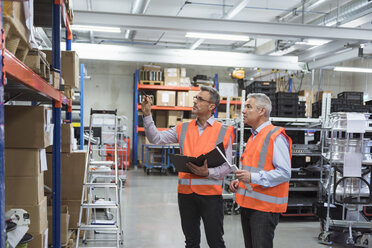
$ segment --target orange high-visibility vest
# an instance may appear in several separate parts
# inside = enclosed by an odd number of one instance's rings
[[[196,157],[209,152],[215,148],[215,146],[223,142],[225,149],[227,146],[230,138],[234,141],[233,127],[224,125],[215,120],[212,126],[208,125],[200,136],[199,135],[196,119],[190,122],[182,123],[178,124],[176,128],[177,132],[181,154],[188,156]],[[187,194],[195,193],[202,195],[222,195],[222,179],[216,180],[205,177],[199,176],[189,173],[179,172],[178,175],[179,180],[178,187],[178,193]]]
[[[285,133],[284,128],[268,125],[259,132],[253,140],[253,134],[249,139],[241,159],[243,166],[242,170],[247,170],[253,173],[258,173],[263,170],[268,171],[275,169],[272,163],[273,159],[274,142],[277,136],[281,134],[285,135],[288,140],[290,157],[292,157],[292,141]],[[252,191],[248,191],[242,182],[240,182],[239,187],[236,193],[236,201],[240,206],[261,211],[268,212],[281,213],[286,212],[288,199],[289,187],[289,183],[285,182],[274,187],[263,187],[260,185],[251,183]]]

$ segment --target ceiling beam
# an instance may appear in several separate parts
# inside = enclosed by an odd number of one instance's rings
[[[246,21],[228,20],[199,18],[164,16],[140,15],[117,13],[82,11],[74,11],[74,23],[81,25],[114,26],[121,26],[125,28],[136,29],[142,29],[185,32],[202,32],[247,35],[272,38],[277,37],[308,38],[313,38],[337,40],[356,40],[363,41],[372,40],[372,31],[365,29],[359,29],[332,27],[286,23],[270,23]]]
[[[274,56],[263,56],[244,53],[211,51],[180,49],[163,49],[143,48],[128,46],[94,44],[80,43],[75,43],[74,48],[81,59],[98,60],[123,61],[134,62],[148,62],[176,64],[201,65],[211,66],[238,67],[251,68],[256,67],[274,69],[302,70],[301,69],[296,56],[284,56],[280,57]]]
[[[333,54],[338,51],[345,49],[345,45],[350,44],[354,43],[353,42],[341,41],[333,41],[326,44],[310,49],[306,50],[298,56],[300,62],[307,62],[316,59],[324,57],[330,54]]]
[[[335,65],[342,62],[355,59],[359,57],[360,57],[361,53],[360,49],[356,48],[352,49],[352,50],[337,54],[315,61],[309,62],[308,64],[308,68],[309,70],[321,68],[327,66]]]

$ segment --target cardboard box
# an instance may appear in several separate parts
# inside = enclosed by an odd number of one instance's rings
[[[30,223],[28,232],[41,233],[47,228],[48,228],[47,207],[47,198],[48,197],[44,196],[41,201],[40,204],[34,205],[11,205],[6,203],[5,209],[7,211],[11,209],[23,209],[29,213],[30,217]]]
[[[189,98],[188,102],[189,106],[188,104],[189,107],[193,107],[194,103],[194,97],[197,96],[200,91],[189,91]]]
[[[68,231],[70,215],[68,210],[68,206],[66,205],[62,205],[61,208],[61,245],[64,245],[68,243]],[[48,244],[50,245],[53,243],[52,236],[53,227],[52,222],[52,206],[48,206],[47,210],[48,228],[49,229],[48,234]]]
[[[39,205],[44,198],[44,177],[41,173],[40,176],[30,177],[5,177],[5,202],[9,205]]]
[[[168,127],[176,126],[177,124],[181,122],[183,113],[183,111],[168,111]]]
[[[331,91],[320,91],[316,93],[316,101],[318,101],[322,100],[324,94],[330,94],[332,98],[332,96],[333,92]]]
[[[157,111],[156,114],[155,124],[157,128],[167,128],[168,126],[168,116],[167,111]]]
[[[180,80],[179,86],[190,87],[191,85],[191,81],[189,77],[181,77]]]
[[[156,105],[159,106],[176,106],[176,92],[174,91],[168,91],[158,90],[156,93]]]
[[[178,68],[164,68],[164,84],[166,85],[177,86],[179,85],[180,77],[180,73]]]
[[[185,92],[179,91],[177,93],[177,106],[183,106],[183,107],[191,105],[189,103],[189,92]]]
[[[81,200],[62,200],[62,205],[67,205],[70,217],[69,218],[69,229],[76,229],[79,221],[79,216],[80,210]],[[85,222],[85,211],[83,211],[82,220],[82,222]]]
[[[51,124],[52,112],[50,109],[42,106],[14,106],[6,105],[4,117],[5,121],[5,148],[45,148],[53,144],[53,125]]]
[[[64,153],[71,153],[72,151],[73,142],[74,138],[74,134],[73,125],[70,123],[66,123],[68,124],[62,124],[61,127],[61,152]],[[49,146],[46,151],[49,153],[52,153],[52,146]]]
[[[186,76],[186,68],[180,68],[180,76],[181,78],[185,78]]]
[[[79,58],[76,52],[77,51],[62,51],[61,54],[61,75],[65,81],[65,85],[70,87],[79,89],[80,85],[79,78],[80,69]],[[42,50],[46,55],[47,60],[51,65],[52,63],[52,51],[50,50]]]
[[[5,177],[28,177],[39,176],[42,174],[41,165],[41,161],[42,156],[41,152],[45,152],[45,150],[35,149],[16,149],[8,148],[4,150],[5,152]],[[45,162],[47,161],[42,161]]]
[[[27,247],[30,248],[43,248],[48,246],[48,235],[49,231],[47,227],[43,232],[39,233],[31,233],[33,237],[33,240],[27,244]]]
[[[85,170],[86,152],[84,151],[76,151],[69,153],[61,153],[61,200],[80,200],[83,187],[84,171]],[[48,170],[44,173],[45,179],[45,183],[48,187],[52,187],[52,154],[47,154]]]

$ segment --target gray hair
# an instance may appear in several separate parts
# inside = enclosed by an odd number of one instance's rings
[[[256,106],[259,108],[265,108],[266,110],[266,112],[265,117],[268,118],[270,117],[270,115],[272,108],[272,103],[269,97],[266,95],[262,93],[251,93],[247,95],[247,100],[250,98],[254,98],[256,101]]]
[[[215,88],[208,86],[200,86],[200,90],[202,91],[206,91],[210,93],[210,102],[211,102],[216,105],[215,109],[218,108],[218,107],[220,103],[220,97],[219,93]]]

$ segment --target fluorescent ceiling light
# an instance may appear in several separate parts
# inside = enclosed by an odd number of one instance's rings
[[[306,45],[315,46],[319,46],[329,43],[331,40],[314,39],[307,39],[307,40],[295,42],[295,44]]]
[[[224,18],[225,19],[231,19],[237,15],[240,11],[244,9],[250,0],[241,0],[238,4],[231,9]]]
[[[248,36],[240,35],[230,35],[222,34],[204,33],[199,33],[189,32],[187,33],[186,33],[185,37],[192,38],[210,39],[223,40],[243,41],[249,41],[249,37]]]
[[[121,29],[118,27],[114,27],[98,26],[80,25],[73,25],[71,26],[72,30],[92,31],[102,32],[119,33],[121,32]]]
[[[364,68],[348,67],[334,67],[334,71],[338,71],[351,72],[355,72],[368,73],[372,73],[372,69],[368,68]]]

